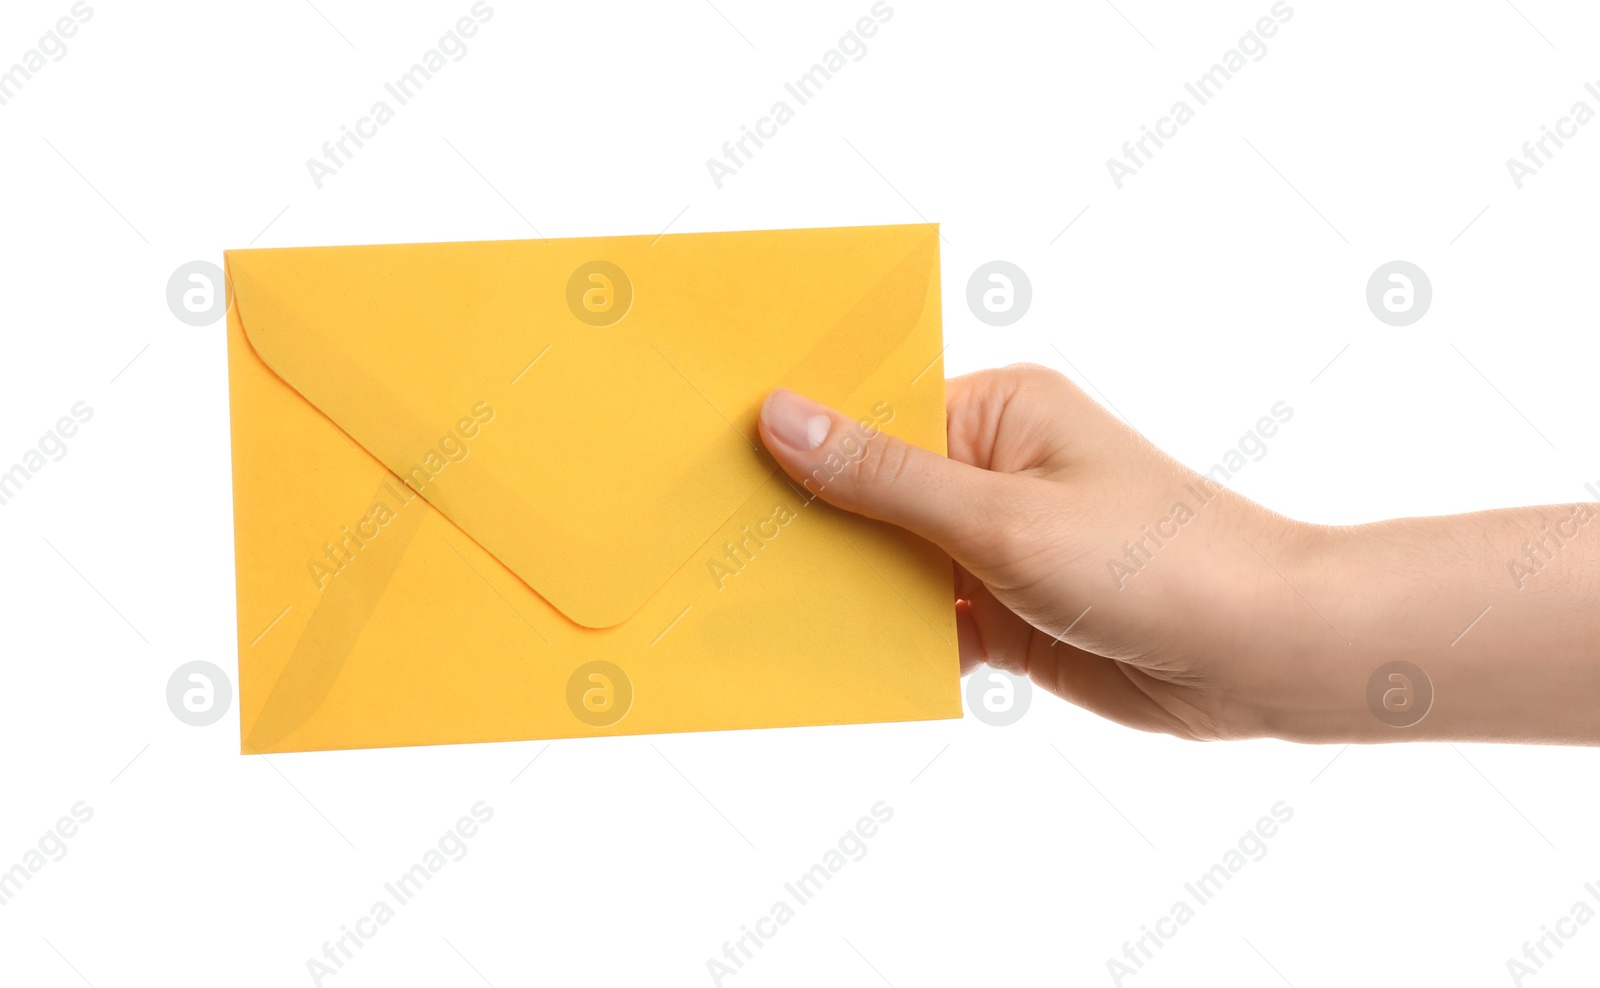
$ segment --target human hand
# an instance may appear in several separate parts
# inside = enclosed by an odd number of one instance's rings
[[[943,548],[956,562],[956,606],[963,672],[981,661],[1029,678],[1048,691],[1125,725],[1199,740],[1271,736],[1306,741],[1484,738],[1548,741],[1600,741],[1600,685],[1572,692],[1570,674],[1592,662],[1600,606],[1574,611],[1559,574],[1536,595],[1520,596],[1498,580],[1496,546],[1554,508],[1333,528],[1292,521],[1237,495],[1165,455],[1055,371],[1020,364],[948,381],[948,459],[880,432],[852,465],[810,490],[837,507],[901,526]],[[760,432],[769,450],[792,478],[806,483],[834,440],[856,427],[850,418],[782,389],[769,395],[760,415]],[[1368,680],[1396,658],[1419,663],[1450,703],[1403,735],[1376,716],[1368,700]],[[1515,675],[1505,653],[1535,644],[1517,625],[1540,624],[1548,675]],[[1464,649],[1451,639],[1486,605],[1511,618],[1484,630]],[[1562,568],[1581,565],[1570,549]]]

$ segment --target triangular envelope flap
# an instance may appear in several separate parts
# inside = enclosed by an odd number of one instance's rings
[[[937,262],[936,227],[906,226],[581,239],[234,251],[226,255],[234,302],[249,342],[271,369],[548,601],[581,626],[610,628],[631,616],[776,469],[761,447],[754,421],[765,392],[781,384],[839,403],[919,322]],[[584,295],[598,288],[602,312],[593,312]]]

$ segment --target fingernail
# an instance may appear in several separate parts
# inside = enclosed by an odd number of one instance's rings
[[[770,394],[761,416],[768,428],[779,440],[797,450],[810,451],[819,447],[826,438],[831,428],[831,418],[823,407],[789,390],[781,389]]]

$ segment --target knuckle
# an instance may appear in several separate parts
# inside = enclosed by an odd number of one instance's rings
[[[882,434],[867,444],[865,453],[855,466],[854,481],[858,487],[866,489],[882,489],[895,486],[906,472],[910,460],[909,449],[903,441]]]
[[[1030,362],[1018,362],[1006,368],[1018,381],[1037,384],[1048,382],[1057,382],[1066,380],[1065,376],[1059,372],[1046,366]]]
[[[970,520],[974,530],[981,533],[990,550],[996,557],[1009,563],[1021,562],[1038,553],[1052,543],[1053,511],[1050,505],[1019,496],[1019,492],[1008,492],[1007,496],[995,497],[986,505],[981,515],[974,514]]]
[[[1035,526],[1018,512],[1007,506],[996,505],[988,508],[981,517],[970,518],[972,534],[981,537],[994,557],[1009,562],[1018,557],[1029,544],[1037,541],[1038,535]]]
[[[1018,372],[1016,380],[1019,391],[1079,400],[1086,397],[1084,392],[1065,374],[1052,368],[1030,363],[1016,365]]]

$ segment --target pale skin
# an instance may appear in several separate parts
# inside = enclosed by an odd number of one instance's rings
[[[880,433],[869,440],[861,457],[822,487],[818,496],[837,507],[903,527],[939,546],[955,560],[955,603],[963,672],[983,663],[1020,675],[1062,698],[1124,725],[1199,740],[1269,737],[1314,743],[1434,740],[1600,745],[1600,506],[1578,503],[1334,526],[1292,520],[1205,480],[1160,451],[1057,372],[1020,364],[947,382],[948,458]],[[782,389],[767,396],[759,423],[766,446],[790,477],[804,483],[837,441],[859,427],[853,418]],[[1367,693],[1375,671],[1396,660],[1415,664],[1430,682],[1434,699],[1419,722],[1398,728],[1378,719]],[[1191,510],[1183,525],[1171,519],[1179,501]]]

